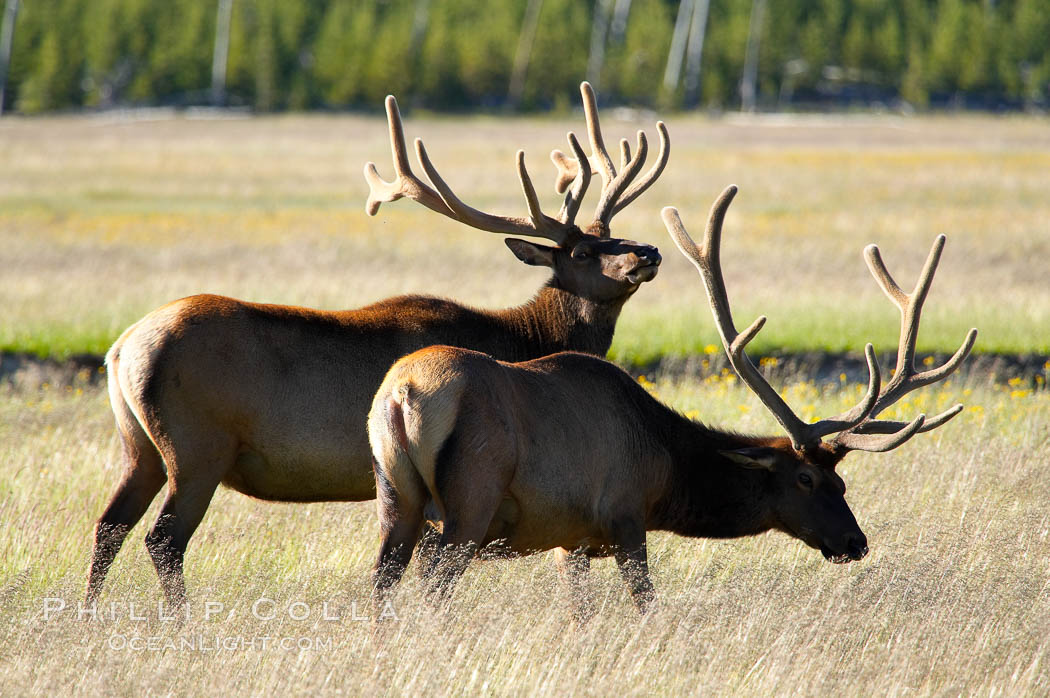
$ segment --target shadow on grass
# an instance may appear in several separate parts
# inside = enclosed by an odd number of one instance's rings
[[[28,354],[2,352],[0,356],[0,381],[31,389],[44,384],[59,385],[97,385],[105,380],[104,356],[92,354],[78,354],[65,359],[42,358]],[[862,383],[867,381],[867,369],[863,354],[811,351],[755,356],[753,360],[774,384],[803,378],[819,383]],[[1050,382],[1050,354],[1009,354],[975,353],[968,357],[956,373],[959,379],[971,383],[1003,384],[1012,381],[1034,389],[1044,389]],[[643,364],[619,364],[636,378],[641,375],[686,376],[701,378],[731,370],[724,354],[669,357]],[[916,365],[921,368],[942,365],[950,356],[942,353],[924,354],[916,354]],[[886,353],[878,356],[884,381],[890,379],[896,356]]]

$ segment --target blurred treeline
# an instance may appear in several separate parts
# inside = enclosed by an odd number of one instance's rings
[[[403,102],[435,109],[490,108],[506,106],[530,0],[233,0],[223,102],[263,110],[362,107],[378,109],[384,95],[395,92]],[[796,104],[905,103],[921,108],[951,103],[987,107],[1047,105],[1050,88],[1050,0],[756,0],[765,7],[758,28],[756,96],[758,107],[789,107]],[[16,19],[5,106],[24,113],[119,104],[198,104],[210,102],[220,0],[22,0]],[[523,87],[512,101],[525,110],[574,105],[580,79],[592,78],[604,100],[666,108],[699,105],[714,108],[738,108],[754,0],[710,0],[698,81],[664,79],[681,0],[542,0]]]

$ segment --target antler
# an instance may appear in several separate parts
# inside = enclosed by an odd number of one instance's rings
[[[712,207],[702,246],[698,247],[687,232],[676,209],[672,207],[663,208],[662,214],[665,225],[682,253],[693,262],[703,279],[716,324],[729,360],[741,380],[758,396],[790,436],[794,447],[799,450],[815,446],[822,437],[857,425],[868,415],[875,403],[880,381],[880,374],[872,345],[868,344],[865,349],[869,372],[868,390],[863,400],[851,410],[831,418],[812,424],[803,423],[759,372],[745,352],[745,347],[760,331],[766,320],[762,315],[741,333],[737,332],[732,317],[720,264],[720,239],[725,214],[737,191],[736,186],[729,186],[720,196]]]
[[[603,182],[602,193],[594,215],[594,223],[601,223],[602,236],[608,236],[608,226],[613,216],[632,202],[652,185],[665,168],[669,155],[669,136],[663,121],[657,122],[660,146],[656,162],[633,186],[629,186],[641,170],[648,152],[646,139],[642,130],[637,133],[637,153],[632,159],[629,143],[625,140],[621,141],[620,173],[618,175],[606,148],[600,127],[595,95],[589,83],[583,82],[580,86],[592,155],[588,158],[576,152],[573,159],[558,150],[551,151],[551,159],[559,171],[556,181],[556,190],[561,194],[583,172],[600,174]],[[588,166],[580,167],[585,161]]]
[[[453,214],[434,190],[415,176],[411,169],[408,158],[402,122],[396,100],[392,95],[388,95],[385,101],[392,151],[394,168],[396,176],[394,182],[386,182],[379,176],[375,163],[369,162],[365,165],[364,174],[371,190],[366,204],[366,212],[371,216],[376,215],[382,203],[395,201],[406,196],[443,215],[454,218]]]
[[[473,208],[461,201],[439,174],[427,154],[421,139],[415,139],[416,155],[434,188],[429,186],[413,173],[409,164],[402,122],[395,98],[391,95],[385,100],[396,177],[391,183],[380,178],[374,162],[365,164],[364,174],[371,190],[365,207],[369,215],[375,215],[382,203],[408,197],[441,214],[475,228],[490,232],[542,237],[561,244],[570,236],[574,227],[574,219],[591,173],[579,176],[558,217],[552,218],[543,214],[533,185],[525,167],[523,151],[519,150],[516,157],[516,164],[529,211],[529,218],[493,215]],[[578,155],[583,153],[579,145],[572,136],[569,143]]]
[[[936,238],[914,289],[908,295],[896,283],[886,268],[877,246],[873,244],[866,247],[864,253],[868,267],[884,292],[897,306],[901,314],[901,330],[894,376],[883,390],[867,418],[857,426],[838,435],[832,442],[846,450],[888,450],[896,445],[880,448],[884,441],[892,442],[892,434],[902,428],[903,422],[873,419],[908,392],[944,379],[958,368],[971,351],[977,336],[977,328],[971,328],[960,347],[951,358],[938,368],[920,372],[914,366],[915,348],[922,307],[926,298],[947,237],[942,234]],[[948,410],[924,422],[916,432],[929,431],[947,422],[963,409],[963,404],[957,404]],[[875,434],[891,436],[883,439],[877,438]]]
[[[589,185],[592,174],[588,167],[583,169],[575,177],[573,186],[566,194],[565,200],[557,218],[565,225],[573,225],[584,195]],[[574,133],[568,132],[567,138],[571,148],[578,158],[586,158],[583,149]],[[564,189],[559,189],[559,193],[564,193]]]
[[[977,332],[972,330],[960,350],[943,367],[918,374],[913,369],[914,346],[919,316],[945,237],[940,236],[916,289],[911,295],[904,294],[889,277],[874,245],[867,248],[866,253],[871,269],[888,295],[895,299],[902,311],[902,334],[897,373],[885,390],[879,393],[880,373],[872,344],[866,344],[865,352],[869,373],[868,389],[860,403],[840,415],[811,424],[803,423],[763,377],[746,354],[745,347],[763,327],[766,317],[760,317],[741,333],[735,329],[720,264],[720,240],[725,214],[737,191],[736,186],[729,186],[713,205],[701,247],[697,246],[688,234],[676,209],[667,206],[662,213],[664,222],[676,244],[685,256],[691,260],[701,274],[719,333],[730,362],[739,377],[760,399],[788,433],[795,448],[801,450],[815,447],[823,437],[838,432],[833,444],[843,450],[887,451],[895,448],[920,431],[927,431],[943,424],[961,410],[961,404],[927,422],[923,414],[909,422],[874,421],[873,417],[907,392],[945,377],[959,365],[971,348]]]

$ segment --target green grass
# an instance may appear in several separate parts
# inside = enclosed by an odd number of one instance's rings
[[[400,619],[378,630],[350,613],[367,614],[369,571],[379,540],[373,503],[266,504],[220,488],[189,550],[187,566],[192,619],[180,626],[158,621],[159,586],[143,545],[144,525],[136,527],[118,557],[103,594],[101,622],[75,617],[89,559],[91,528],[119,477],[115,436],[103,388],[78,383],[67,388],[6,384],[0,388],[0,597],[0,694],[248,693],[529,694],[902,695],[1045,695],[1050,689],[1050,618],[1047,580],[1050,576],[1050,482],[1043,471],[1050,457],[1050,391],[986,386],[975,378],[916,393],[899,411],[902,415],[963,401],[968,408],[951,423],[888,454],[853,454],[840,466],[851,507],[869,538],[872,553],[860,562],[838,567],[782,533],[729,541],[693,540],[665,534],[650,534],[650,557],[659,605],[645,620],[637,617],[612,561],[595,562],[592,586],[600,611],[588,625],[574,627],[549,554],[471,565],[445,613],[424,602],[414,566],[393,602]],[[656,375],[650,387],[664,400],[711,423],[760,432],[775,430],[774,422],[736,382],[715,376],[700,383]],[[782,387],[787,400],[806,418],[837,412],[857,399],[860,386],[819,386],[789,378]],[[44,605],[50,597],[70,604],[64,612],[44,620]],[[223,603],[222,612],[205,619],[205,602]],[[230,639],[256,648],[215,649]],[[284,637],[309,648],[280,649]],[[127,646],[154,638],[156,650]]]
[[[123,328],[163,302],[205,290],[255,300],[347,309],[402,292],[435,293],[489,308],[522,303],[544,281],[546,271],[521,266],[495,236],[463,228],[406,200],[385,205],[374,219],[364,215],[363,163],[373,159],[386,177],[392,170],[383,122],[359,117],[297,116],[210,122],[178,119],[143,123],[83,118],[5,119],[0,130],[0,349],[60,357],[78,353],[101,353]],[[980,329],[976,351],[1050,354],[1050,292],[1043,261],[1050,257],[1050,202],[1045,193],[1045,173],[1050,170],[1050,127],[1041,119],[956,118],[714,121],[680,116],[669,119],[673,153],[667,170],[655,187],[613,221],[614,234],[659,245],[666,259],[660,274],[626,305],[611,354],[619,361],[640,363],[697,352],[715,340],[699,278],[673,247],[659,219],[659,208],[674,203],[694,236],[700,236],[710,202],[731,181],[742,188],[727,217],[723,262],[739,325],[762,313],[770,319],[753,346],[756,353],[825,350],[858,352],[868,340],[890,353],[896,343],[897,316],[868,273],[859,254],[866,243],[877,242],[899,283],[910,287],[936,233],[950,237],[927,306],[918,344],[923,351],[952,352],[972,325]],[[556,210],[546,153],[583,120],[430,119],[408,115],[407,134],[424,136],[434,161],[460,195],[472,205],[505,214],[525,211],[512,163],[515,149],[522,147],[548,210]],[[603,122],[607,139],[653,124],[619,122],[610,115]]]
[[[813,298],[795,318],[770,317],[762,331],[749,346],[748,352],[757,356],[817,352],[862,354],[863,344],[871,341],[881,355],[895,355],[899,337],[899,320],[884,300],[880,297],[843,315],[839,304],[824,298]],[[697,312],[705,298],[699,296],[695,309],[677,308],[656,317],[642,317],[628,313],[618,325],[616,337],[609,355],[612,360],[629,365],[646,365],[664,358],[700,355],[715,345],[721,353],[721,343],[708,313],[702,315]],[[917,349],[920,354],[952,352],[961,345],[970,327],[982,328],[973,352],[1004,354],[1050,352],[1050,339],[1040,343],[1029,327],[999,327],[1001,308],[985,305],[949,310],[935,307],[935,299],[928,302],[929,311],[924,314]],[[739,328],[745,327],[758,316],[766,313],[762,307],[742,303],[733,311]],[[1032,313],[1035,323],[1050,327],[1050,310]]]
[[[86,325],[82,323],[62,323],[43,328],[33,333],[21,331],[17,327],[0,346],[0,352],[26,354],[44,359],[66,360],[75,355],[84,354],[103,356],[115,339],[114,334],[95,325]]]

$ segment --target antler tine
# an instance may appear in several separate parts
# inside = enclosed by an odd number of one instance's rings
[[[621,171],[629,165],[631,161],[631,154],[629,141],[626,139],[621,139],[620,144],[621,150],[620,167]]]
[[[543,237],[561,245],[569,236],[573,225],[543,215],[535,189],[525,167],[524,152],[519,150],[516,157],[516,165],[529,210],[529,218],[493,215],[474,209],[461,201],[441,177],[427,155],[421,139],[415,139],[417,157],[434,188],[430,187],[413,173],[409,163],[402,121],[395,98],[391,94],[385,101],[396,178],[391,182],[386,182],[379,175],[374,163],[368,162],[363,170],[370,189],[365,211],[374,216],[382,203],[396,200],[406,196],[443,215],[476,228],[491,232]],[[586,184],[580,192],[581,197]]]
[[[936,238],[912,294],[904,293],[889,274],[876,245],[869,245],[865,250],[865,259],[874,277],[888,297],[896,304],[901,313],[901,329],[895,374],[881,396],[873,417],[907,392],[942,379],[955,370],[967,356],[975,341],[977,330],[972,328],[955,354],[941,367],[918,373],[914,367],[915,348],[922,308],[929,291],[946,239],[943,233]]]
[[[880,374],[872,345],[867,345],[865,352],[869,370],[869,386],[864,398],[852,409],[834,417],[811,424],[803,423],[759,372],[745,352],[746,345],[758,334],[767,319],[762,315],[740,334],[735,329],[720,263],[720,241],[725,214],[737,191],[736,186],[729,186],[720,196],[712,207],[702,244],[699,248],[688,235],[676,209],[667,206],[662,212],[665,225],[682,253],[693,262],[703,279],[716,325],[729,360],[738,376],[761,400],[789,435],[795,448],[799,450],[815,446],[823,436],[854,427],[863,422],[875,404],[880,384]]]
[[[634,158],[630,158],[630,147],[624,139],[621,149],[626,165],[623,170],[604,186],[601,197],[595,211],[594,220],[602,223],[601,229],[603,236],[609,236],[608,225],[615,211],[615,204],[620,196],[640,171],[645,161],[648,150],[647,141],[643,131],[637,131],[637,152]]]
[[[593,219],[607,227],[612,217],[635,200],[651,186],[664,170],[669,157],[669,136],[665,123],[658,120],[657,125],[660,145],[656,161],[643,177],[628,187],[637,175],[637,169],[629,176],[619,179],[634,161],[631,156],[630,147],[628,141],[621,141],[621,172],[618,176],[606,149],[600,128],[594,93],[588,82],[580,85],[592,154],[588,157],[571,157],[559,150],[551,151],[551,160],[559,171],[554,185],[557,193],[563,193],[583,168],[601,175],[603,182],[603,199]],[[615,195],[606,195],[614,186],[616,191]],[[634,159],[644,158],[644,154],[639,152]],[[639,142],[645,136],[640,135]],[[636,167],[640,169],[642,162]],[[586,166],[580,167],[586,161]]]
[[[686,230],[677,210],[670,206],[662,210],[663,221],[678,248],[695,265],[703,280],[708,298],[723,345],[731,364],[738,375],[762,400],[791,437],[794,446],[799,449],[805,444],[802,438],[803,424],[761,376],[743,351],[743,347],[754,337],[765,323],[766,318],[761,316],[741,334],[736,331],[732,318],[720,265],[720,237],[725,214],[738,189],[732,184],[724,190],[712,207],[701,248],[697,246]]]
[[[862,423],[851,431],[856,434],[890,434],[900,430],[909,425],[909,422],[886,420],[871,420]],[[934,417],[925,419],[919,433],[930,431],[944,424],[961,412],[963,408],[963,404],[956,404],[951,408]]]
[[[630,204],[650,187],[662,173],[669,159],[669,135],[664,122],[658,120],[657,125],[660,144],[656,161],[651,168],[620,197],[613,210],[612,215],[614,215]]]
[[[939,367],[925,371],[917,371],[914,365],[915,348],[922,308],[929,291],[946,239],[945,235],[939,235],[935,240],[915,287],[910,295],[902,291],[888,272],[877,246],[869,245],[865,250],[865,259],[874,277],[884,292],[901,312],[901,328],[896,367],[892,380],[885,387],[867,419],[847,432],[836,437],[835,442],[840,447],[853,450],[888,450],[875,434],[890,434],[884,441],[893,442],[893,433],[911,429],[914,424],[888,420],[875,420],[876,416],[907,393],[945,378],[957,369],[968,355],[976,340],[977,331],[974,327],[968,332],[962,344],[952,357]],[[924,422],[914,429],[914,433],[930,431],[949,421],[962,410],[962,405],[955,406]]]
[[[606,149],[600,127],[595,94],[589,82],[583,81],[580,87],[592,156],[598,171],[603,179],[603,191],[615,177],[616,173],[611,159]],[[583,160],[577,162],[582,165]]]
[[[409,164],[402,122],[396,100],[393,95],[387,95],[385,102],[396,179],[388,183],[380,177],[374,162],[368,162],[364,168],[364,175],[369,185],[370,193],[366,203],[366,212],[372,216],[376,215],[382,203],[395,201],[406,196],[443,215],[455,217],[436,192],[414,175]]]
[[[899,430],[888,433],[883,436],[878,436],[856,432],[844,432],[838,435],[832,442],[836,447],[846,450],[860,450],[872,452],[885,452],[896,448],[921,431],[927,431],[923,427],[925,420],[925,415],[921,414],[910,423],[905,424]]]
[[[906,294],[894,281],[883,261],[878,246],[873,244],[866,247],[864,253],[866,263],[885,294],[895,303],[901,312],[901,341],[898,348],[897,366],[896,375],[903,375],[900,367],[910,367],[913,363],[919,318],[926,297],[946,239],[945,235],[939,235],[935,240],[916,285],[911,294]]]
[[[559,149],[554,149],[550,154],[551,160],[557,169],[558,173],[555,183],[555,189],[558,194],[564,194],[567,190],[570,184],[577,178],[579,171],[578,161],[571,158]],[[588,167],[588,174],[592,173],[596,171]]]
[[[530,213],[529,219],[519,217],[501,216],[485,213],[466,204],[459,199],[440,175],[427,154],[421,139],[417,138],[415,142],[417,157],[427,175],[439,193],[441,199],[452,213],[452,217],[473,227],[490,232],[544,237],[560,244],[568,237],[568,228],[561,223],[544,215],[541,211],[535,189],[525,167],[523,150],[517,152],[517,167]]]
[[[665,168],[669,158],[669,135],[665,124],[661,120],[657,125],[660,144],[656,161],[648,171],[628,188],[625,193],[618,197],[609,217],[614,216],[629,205],[648,189],[662,173]],[[559,174],[555,185],[558,192],[563,192],[579,171],[579,159],[573,159],[558,150],[554,150],[551,154],[551,159],[559,170]],[[588,161],[591,166],[591,173],[596,173],[600,170],[593,163],[598,159],[593,156]]]
[[[519,149],[516,154],[516,164],[525,197],[529,211],[531,221],[534,227],[538,229],[546,225],[545,216],[542,212],[537,194],[534,186],[527,172],[525,164],[525,154],[523,150]]]
[[[617,173],[612,164],[612,159],[605,147],[605,140],[602,135],[602,127],[597,118],[597,101],[594,95],[594,90],[588,82],[582,82],[579,87],[584,106],[584,118],[587,123],[587,139],[590,144],[592,154],[588,157],[576,156],[575,160],[560,150],[551,150],[550,159],[558,170],[558,177],[554,182],[554,190],[563,195],[581,169],[580,164],[586,162],[590,167],[591,174],[601,174],[603,190]]]
[[[566,225],[573,226],[581,204],[585,193],[589,185],[592,174],[590,168],[578,168],[578,172],[574,179],[573,187],[567,194],[557,219]],[[567,136],[570,146],[579,162],[586,162],[586,156],[580,143],[573,132],[569,132]],[[552,153],[552,160],[555,154]],[[560,154],[560,150],[555,152]]]

